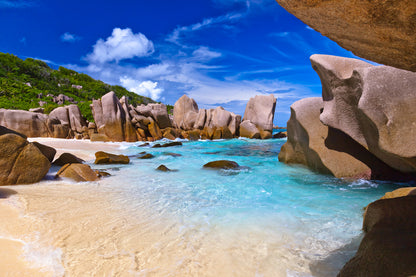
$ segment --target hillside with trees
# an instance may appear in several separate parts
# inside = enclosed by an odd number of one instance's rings
[[[130,92],[123,87],[109,85],[101,81],[96,80],[85,74],[81,73],[62,67],[57,70],[52,69],[43,61],[30,58],[23,60],[11,54],[0,53],[0,108],[27,110],[41,106],[48,113],[57,107],[74,103],[78,105],[82,113],[89,121],[93,121],[92,113],[90,107],[93,99],[99,99],[105,94],[110,91],[114,91],[117,97],[127,96],[130,104],[137,105],[156,102],[150,98],[138,95],[134,92]],[[70,102],[66,101],[57,101],[57,97],[61,94],[71,99]]]

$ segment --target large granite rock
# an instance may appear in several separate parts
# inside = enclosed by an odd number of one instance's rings
[[[257,95],[249,100],[247,104],[243,118],[243,121],[248,120],[255,125],[256,125],[259,131],[267,131],[272,132],[273,128],[273,122],[276,104],[276,98],[271,94],[267,96],[265,95]]]
[[[323,55],[312,55],[311,59],[312,65],[319,75],[322,83],[322,93],[324,102],[323,109],[320,119],[326,125],[342,131],[388,165],[402,172],[416,172],[416,124],[416,113],[414,109],[416,105],[416,73],[385,66],[374,66],[359,60]]]
[[[104,151],[99,151],[95,153],[96,161],[95,159],[95,164],[128,164],[130,161],[128,157],[124,155],[117,155],[109,153],[103,152]]]
[[[128,99],[124,96],[120,99],[120,105],[121,103],[124,113],[124,124],[123,128],[124,132],[124,140],[128,142],[133,142],[137,141],[137,136],[136,131],[132,123],[132,120],[129,111],[130,108],[128,103]]]
[[[81,113],[81,112],[78,106],[74,104],[68,106],[55,108],[49,115],[49,119],[55,118],[59,120],[61,124],[62,125],[67,126],[73,131],[78,133],[82,133],[83,131],[83,127],[87,127],[87,124]]]
[[[196,120],[198,116],[198,110],[199,112],[198,106],[194,99],[190,98],[186,95],[181,96],[176,102],[174,106],[173,115],[173,120],[176,127],[185,130],[189,130],[193,129]]]
[[[106,135],[111,141],[136,141],[137,139],[136,133],[132,128],[129,116],[131,116],[126,111],[128,110],[126,100],[123,101],[126,107],[124,108],[117,97],[114,92],[111,91],[103,96],[100,100],[94,100],[92,106],[94,119],[97,125],[97,129],[99,133]]]
[[[160,128],[163,129],[170,127],[172,127],[172,125],[168,114],[166,105],[162,104],[147,104],[152,108],[151,113],[151,114],[153,118],[157,123]]]
[[[366,209],[364,217],[363,230],[365,231],[365,235],[356,254],[343,268],[338,276],[343,277],[355,276],[360,277],[379,277],[402,276],[412,276],[416,275],[416,201],[416,196],[413,192],[415,187],[406,191],[394,192],[389,196],[371,203]],[[397,195],[400,197],[393,197]]]
[[[326,140],[328,136],[328,127],[322,124],[319,119],[320,111],[323,107],[323,100],[319,97],[302,99],[296,102],[291,106],[291,116],[287,124],[287,130],[288,136],[287,141],[282,147],[278,157],[280,161],[287,163],[303,164],[316,171],[326,174],[330,174],[336,177],[365,177],[369,178],[371,175],[371,169],[365,164],[347,153],[329,149],[326,145]],[[347,136],[338,142],[346,141]]]
[[[43,114],[26,111],[20,110],[12,110],[0,109],[0,125],[1,125],[15,131],[23,134],[28,137],[49,137],[50,135],[47,122],[48,116]]]
[[[40,181],[47,173],[51,165],[47,157],[32,143],[28,143],[26,139],[16,134],[9,133],[0,136],[0,185],[28,184]]]
[[[57,178],[69,178],[77,182],[94,181],[98,180],[99,178],[96,172],[92,170],[90,166],[89,165],[76,163],[77,164],[66,164],[57,172],[56,177]]]
[[[391,1],[381,0],[367,1],[353,0],[349,1],[321,0],[277,0],[278,3],[291,13],[314,29],[338,43],[342,47],[361,57],[383,64],[412,71],[416,71],[416,2],[413,0],[405,0]]]

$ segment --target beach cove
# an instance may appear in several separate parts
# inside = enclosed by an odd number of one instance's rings
[[[362,212],[366,205],[404,184],[360,180],[349,181],[314,173],[301,166],[290,166],[278,162],[277,155],[286,139],[273,139],[265,141],[247,139],[183,142],[183,146],[162,149],[137,146],[143,143],[109,143],[41,138],[30,138],[43,144],[52,146],[60,152],[72,152],[82,158],[95,169],[104,169],[113,175],[96,182],[73,183],[67,180],[53,180],[54,167],[44,181],[29,186],[21,185],[0,188],[10,193],[0,199],[2,220],[8,222],[0,231],[2,243],[14,251],[16,270],[26,264],[28,272],[19,276],[138,276],[310,276],[334,276],[355,253],[361,240]],[[94,153],[99,150],[128,155],[131,161],[129,165],[93,165]],[[222,159],[237,161],[242,167],[238,172],[226,171],[218,172],[201,169],[204,163]],[[150,160],[137,159],[138,154],[144,151],[156,156]],[[155,170],[161,163],[178,172],[159,172]]]

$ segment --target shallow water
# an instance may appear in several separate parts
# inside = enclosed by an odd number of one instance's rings
[[[106,169],[112,176],[96,183],[85,183],[60,186],[55,180],[40,184],[63,194],[61,198],[55,196],[57,203],[51,203],[46,215],[36,214],[48,221],[47,216],[60,213],[59,205],[66,206],[78,200],[74,195],[69,199],[62,197],[78,191],[78,197],[91,193],[88,203],[97,208],[97,214],[93,209],[88,212],[74,211],[77,215],[81,214],[78,233],[95,228],[90,242],[79,242],[84,236],[70,238],[74,235],[66,229],[51,231],[55,247],[63,249],[62,263],[72,273],[67,276],[80,276],[84,273],[126,276],[335,276],[346,261],[354,255],[360,241],[363,207],[402,184],[359,180],[352,182],[314,173],[300,166],[289,166],[279,162],[277,156],[285,139],[275,139],[264,141],[241,139],[232,140],[184,142],[183,146],[164,148],[137,147],[142,143],[123,143],[119,151],[131,157],[130,165],[90,165],[97,169]],[[242,167],[236,171],[217,171],[201,169],[205,163],[222,159],[234,160]],[[99,259],[103,259],[101,267],[80,266],[85,251],[99,251]],[[109,195],[108,203],[94,202],[93,193]],[[143,151],[155,155],[155,159],[141,160],[136,157]],[[161,172],[154,170],[162,163],[177,172]],[[108,215],[97,219],[98,210]],[[182,156],[165,155],[173,152]],[[93,227],[98,223],[102,228]],[[68,212],[67,217],[74,215]]]

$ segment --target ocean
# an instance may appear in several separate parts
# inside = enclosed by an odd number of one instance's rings
[[[55,197],[57,203],[52,204],[40,217],[55,213],[62,214],[67,201],[75,203],[84,196],[92,197],[101,193],[110,196],[103,200],[83,200],[94,207],[88,212],[76,209],[64,217],[78,216],[74,229],[68,232],[64,224],[59,231],[51,231],[53,250],[59,249],[63,251],[58,260],[65,268],[74,270],[69,276],[166,276],[335,276],[345,263],[355,254],[362,237],[362,216],[366,205],[402,185],[398,183],[360,180],[345,180],[315,173],[302,166],[288,165],[279,162],[277,156],[286,139],[254,140],[241,138],[229,140],[183,142],[183,146],[163,148],[139,147],[142,143],[121,143],[118,152],[130,156],[130,165],[94,165],[92,160],[87,162],[95,169],[105,170],[113,175],[98,182],[61,185],[62,181],[43,181],[40,185],[51,191],[79,191],[79,197]],[[204,164],[211,161],[225,159],[237,162],[241,167],[237,170],[218,171],[203,169]],[[86,236],[80,235],[75,238],[73,232],[88,233],[89,242],[76,242]],[[142,152],[151,153],[156,157],[146,160],[138,159]],[[162,172],[154,170],[162,164],[175,171]],[[60,276],[64,269],[58,269],[55,275]],[[87,252],[91,252],[87,259],[81,257]],[[76,244],[71,249],[70,243]]]

